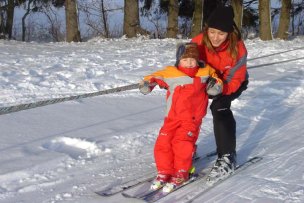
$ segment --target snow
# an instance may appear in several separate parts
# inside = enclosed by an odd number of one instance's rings
[[[123,198],[120,194],[107,198],[98,196],[93,192],[156,172],[153,156],[153,146],[163,120],[165,103],[165,92],[157,88],[149,95],[141,95],[138,90],[133,90],[50,105],[0,116],[1,141],[0,146],[0,202],[42,202],[46,203],[65,202],[136,202]],[[263,160],[231,178],[200,197],[195,202],[304,202],[304,139],[301,133],[304,122],[303,110],[304,86],[304,45],[304,37],[299,37],[289,41],[276,40],[265,42],[257,39],[245,41],[248,51],[248,62],[250,78],[249,87],[242,96],[233,102],[233,109],[237,123],[237,141],[238,163],[254,156],[262,156]],[[136,39],[120,39],[110,40],[96,39],[83,43],[26,43],[14,41],[0,41],[0,90],[0,108],[14,105],[108,89],[136,83],[145,75],[175,62],[175,45],[182,40],[165,39],[161,40],[151,40],[140,37]],[[209,109],[203,123],[198,144],[198,154],[205,154],[215,149],[211,114]],[[202,165],[212,164],[213,159]]]

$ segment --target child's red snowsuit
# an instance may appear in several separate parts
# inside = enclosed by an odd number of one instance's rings
[[[202,119],[206,113],[208,102],[208,96],[206,92],[206,85],[209,77],[215,77],[222,85],[222,81],[218,79],[214,69],[207,65],[203,68],[199,68],[196,74],[193,78],[173,66],[169,66],[163,69],[145,77],[143,81],[148,81],[150,84],[154,82],[167,89],[167,105],[166,116],[155,145],[154,152],[158,173],[173,175],[179,171],[188,171],[192,165],[192,156],[194,149],[195,143],[198,137]]]

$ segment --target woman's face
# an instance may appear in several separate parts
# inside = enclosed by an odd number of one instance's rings
[[[213,47],[218,47],[227,39],[228,35],[228,33],[214,28],[208,28],[207,35],[208,33],[208,37]]]

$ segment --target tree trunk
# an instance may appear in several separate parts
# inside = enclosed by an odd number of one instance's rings
[[[4,21],[2,9],[0,6],[0,39],[1,39],[5,38],[5,34]]]
[[[80,34],[78,26],[78,21],[77,4],[77,0],[66,0],[65,3],[66,22],[66,38],[67,42],[72,42],[72,41],[76,42],[80,42],[81,41]]]
[[[178,0],[169,0],[168,18],[168,22],[167,33],[166,37],[169,38],[176,38],[178,33]]]
[[[139,13],[139,9],[138,0],[125,0],[124,3],[124,22],[123,31],[124,35],[125,35],[130,38],[131,37],[136,37],[137,33],[139,33],[140,28]]]
[[[235,17],[234,16],[234,21],[239,29],[241,30],[242,26],[243,12],[243,0],[232,0],[232,6],[234,11]]]
[[[193,16],[192,22],[192,26],[191,37],[193,37],[199,34],[200,33],[203,26],[202,24],[203,20],[203,1],[205,0],[194,0],[194,7],[195,5]]]
[[[26,12],[22,18],[22,41],[25,41],[26,28],[25,21],[27,17],[30,13],[31,9],[30,11],[30,6],[33,0],[29,0],[28,3]]]
[[[291,25],[292,27],[291,26],[292,30],[292,34],[294,37],[295,33],[295,11],[294,6],[292,6],[291,11],[291,21],[292,21]]]
[[[285,41],[288,37],[288,33],[290,22],[291,3],[291,0],[282,0],[282,4],[280,18],[278,30],[277,34],[277,38],[284,39]]]
[[[270,0],[259,0],[259,17],[260,23],[259,21],[260,39],[263,40],[271,40],[273,39],[272,35],[271,22],[270,5]]]
[[[108,38],[109,36],[109,32],[107,24],[107,15],[104,5],[104,0],[101,0],[102,14],[103,21],[103,25],[105,33],[105,37]]]
[[[15,8],[14,4],[14,0],[9,0],[8,3],[7,12],[7,16],[6,27],[5,29],[9,39],[13,38],[12,37],[12,32],[14,17],[14,8]]]

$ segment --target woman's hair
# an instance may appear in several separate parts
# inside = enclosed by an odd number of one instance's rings
[[[241,34],[239,30],[235,24],[234,23],[234,28],[232,32],[230,33],[228,33],[227,39],[229,43],[228,47],[228,51],[233,59],[237,59],[236,58],[238,54],[238,48],[237,44],[240,39],[241,41]],[[207,32],[209,27],[206,25],[203,30],[204,36],[202,43],[210,50],[215,53],[216,52],[210,41],[209,37]]]

